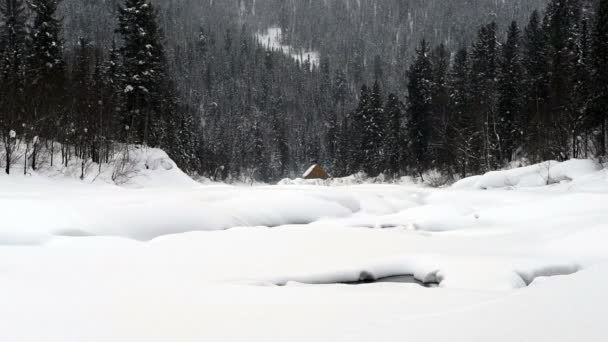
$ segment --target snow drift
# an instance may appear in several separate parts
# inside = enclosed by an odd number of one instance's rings
[[[490,172],[482,176],[476,176],[464,179],[453,185],[454,188],[465,188],[482,189],[501,188],[524,187],[537,187],[554,184],[567,181],[571,181],[580,179],[598,172],[602,167],[600,164],[591,160],[572,160],[563,162],[550,161],[525,167],[517,168],[509,170]]]
[[[118,341],[342,341],[472,341],[549,340],[559,342],[605,340],[604,318],[608,313],[608,299],[603,290],[608,284],[608,174],[592,161],[551,163],[494,173],[465,180],[450,188],[438,189],[408,185],[365,184],[317,185],[296,182],[290,185],[239,187],[215,184],[203,186],[187,179],[161,151],[145,150],[135,164],[140,172],[128,185],[119,186],[109,181],[83,182],[65,172],[0,177],[0,339],[25,342]],[[354,286],[342,284],[396,276],[409,276],[421,283],[438,284],[438,288],[425,288],[416,284],[373,283]],[[546,177],[535,178],[545,165],[552,184],[546,187]]]

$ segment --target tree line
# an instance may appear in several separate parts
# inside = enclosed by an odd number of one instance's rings
[[[0,133],[4,146],[3,162],[6,173],[10,173],[15,160],[19,157],[24,161],[24,172],[29,168],[36,170],[39,166],[39,156],[42,151],[48,156],[44,161],[53,164],[57,155],[61,155],[61,163],[67,165],[73,159],[98,163],[108,162],[119,144],[137,144],[164,147],[184,166],[189,164],[194,153],[190,139],[181,131],[192,131],[195,118],[186,111],[180,111],[175,88],[170,77],[155,10],[146,0],[126,0],[118,12],[117,41],[110,51],[104,52],[86,37],[79,38],[73,49],[65,50],[62,35],[62,22],[57,13],[59,1],[55,0],[1,0],[0,5]]]
[[[431,168],[450,176],[473,174],[498,168],[513,160],[525,157],[532,161],[606,155],[607,56],[606,0],[595,4],[582,0],[551,1],[544,12],[534,11],[523,30],[515,22],[503,33],[494,22],[481,27],[472,45],[451,52],[452,43],[432,47],[422,39],[414,57],[389,62],[380,54],[371,61],[364,60],[365,76],[357,78],[358,69],[337,61],[327,52],[317,64],[305,57],[298,61],[280,51],[268,50],[255,36],[256,29],[231,12],[233,3],[212,2],[202,24],[182,29],[189,34],[166,42],[166,17],[181,10],[176,7],[164,8],[160,14],[149,0],[124,0],[115,12],[113,35],[96,34],[97,42],[85,35],[66,43],[61,21],[59,0],[0,0],[0,134],[4,145],[3,164],[8,172],[25,145],[25,168],[37,169],[45,153],[45,162],[53,164],[56,154],[66,166],[71,161],[107,162],[124,146],[140,144],[164,148],[183,170],[223,180],[244,177],[267,181],[296,176],[311,163],[322,163],[335,177],[364,171],[370,175],[422,175]],[[376,82],[355,92],[355,85],[371,77]],[[287,19],[281,21],[294,40],[296,32]]]
[[[359,107],[350,115],[342,126],[341,139],[344,143],[339,160],[346,162],[339,168],[344,175],[361,169],[372,175],[380,173],[421,175],[429,169],[437,169],[449,176],[464,176],[494,170],[524,157],[533,162],[574,158],[605,157],[607,148],[608,98],[608,1],[601,1],[595,6],[579,0],[552,0],[542,14],[535,10],[522,30],[515,20],[502,34],[494,22],[481,26],[472,45],[451,52],[442,44],[433,48],[423,39],[407,72],[408,83],[406,101],[400,102],[395,94],[389,94],[387,104],[382,103],[378,79],[371,91],[364,85],[361,91]]]

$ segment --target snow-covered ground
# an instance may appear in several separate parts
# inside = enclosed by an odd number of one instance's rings
[[[153,152],[142,171],[125,187],[44,174],[0,176],[0,341],[20,342],[247,341],[564,341],[603,341],[607,340],[608,286],[608,172],[592,161],[554,162],[466,179],[449,188],[437,189],[412,185],[398,185],[298,182],[274,186],[238,187],[222,185],[200,185],[189,180],[163,156]],[[403,283],[389,281],[399,277],[416,280]]]

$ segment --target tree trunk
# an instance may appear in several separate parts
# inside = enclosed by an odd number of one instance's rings
[[[37,144],[36,142],[33,146],[32,159],[32,168],[35,172],[37,167],[36,164],[37,148]]]
[[[10,139],[6,141],[5,149],[6,151],[6,166],[5,171],[8,176],[10,174],[11,156]]]
[[[602,152],[602,156],[606,156],[606,142],[608,139],[608,132],[606,131],[606,127],[608,124],[608,118],[604,118],[604,120],[602,120],[602,147],[601,145]]]
[[[29,149],[29,145],[26,140],[26,148],[24,156],[24,175],[27,175],[27,161]]]
[[[85,165],[85,161],[86,160],[82,159],[81,166],[81,174],[80,179],[83,180],[84,180],[84,175]]]

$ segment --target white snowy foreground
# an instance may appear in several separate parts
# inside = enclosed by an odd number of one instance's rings
[[[407,185],[355,185],[335,186],[295,185],[240,187],[195,184],[173,167],[152,168],[139,178],[140,189],[119,187],[98,182],[89,184],[63,177],[33,176],[0,176],[0,342],[65,342],[336,341],[506,341],[608,341],[608,172],[590,160],[545,164],[466,179],[445,190]],[[409,275],[417,281],[342,284]]]

